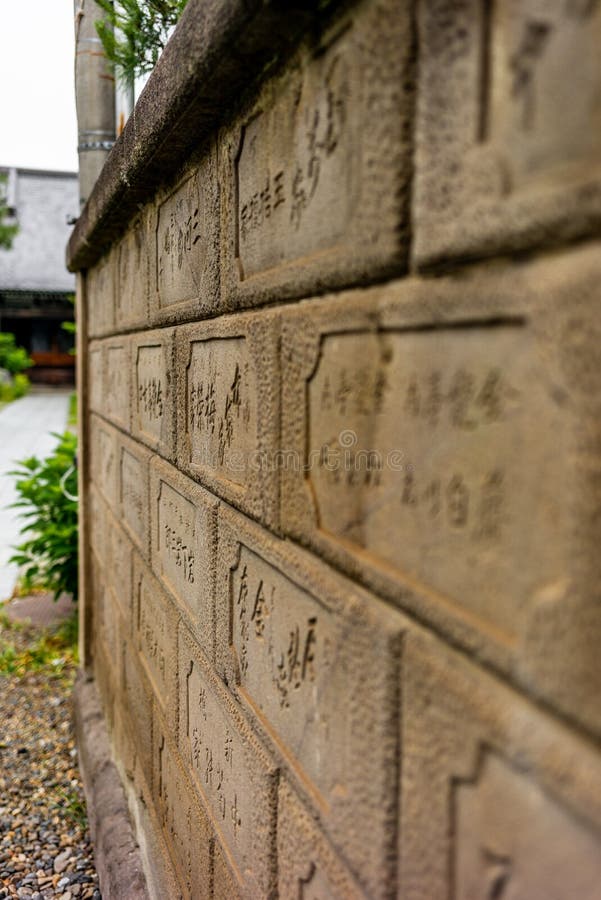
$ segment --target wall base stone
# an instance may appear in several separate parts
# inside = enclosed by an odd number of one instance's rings
[[[123,787],[116,767],[112,759],[107,729],[95,681],[80,671],[74,693],[74,709],[80,770],[82,774],[87,803],[89,825],[95,852],[95,861],[104,900],[149,900],[149,893]]]

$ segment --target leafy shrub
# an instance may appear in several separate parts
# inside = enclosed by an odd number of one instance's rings
[[[77,593],[78,552],[78,527],[77,476],[75,465],[77,438],[71,431],[55,435],[60,441],[51,454],[44,460],[33,457],[20,461],[18,469],[10,473],[18,478],[16,487],[20,499],[13,506],[23,510],[20,515],[27,522],[20,531],[27,539],[17,547],[11,561],[22,567],[22,584],[26,591],[41,586],[53,591],[55,599],[63,592],[70,593],[75,600]]]
[[[30,357],[25,349],[16,345],[15,337],[12,333],[0,332],[0,368],[4,368],[12,374],[20,373],[34,365],[34,361]]]
[[[21,373],[17,373],[10,383],[0,383],[0,403],[7,403],[26,395],[30,387],[30,382],[28,377]]]

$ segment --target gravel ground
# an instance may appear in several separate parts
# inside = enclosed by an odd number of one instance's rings
[[[31,661],[15,673],[0,675],[0,898],[31,898],[37,900],[59,896],[64,900],[75,898],[100,898],[85,813],[85,803],[78,767],[71,720],[71,695],[76,666],[68,653],[61,658],[55,653],[54,659],[35,663],[42,667],[33,671]],[[5,619],[0,625],[0,660],[6,660],[8,645],[10,654],[31,651],[43,632],[31,626],[15,630]]]

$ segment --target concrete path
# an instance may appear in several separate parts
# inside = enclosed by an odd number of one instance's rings
[[[14,478],[5,474],[14,467],[15,460],[34,455],[41,457],[46,456],[56,444],[56,440],[50,433],[64,431],[67,421],[70,390],[38,390],[34,388],[28,396],[13,402],[0,409],[0,601],[9,598],[13,591],[18,573],[17,566],[7,564],[13,552],[12,547],[19,539],[20,523],[17,510],[6,508],[17,499]]]

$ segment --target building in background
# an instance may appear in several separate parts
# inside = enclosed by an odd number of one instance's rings
[[[74,381],[74,357],[68,352],[74,340],[61,326],[62,322],[73,319],[74,309],[72,301],[76,280],[65,268],[64,248],[70,232],[68,221],[77,216],[79,208],[77,174],[0,167],[0,173],[6,177],[4,187],[10,222],[18,223],[19,230],[10,250],[0,249],[0,331],[15,333],[18,343],[26,348],[37,364],[29,373],[33,382],[68,383]]]

